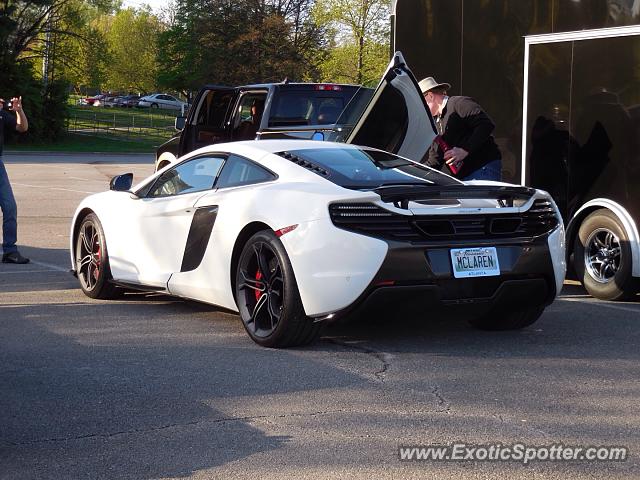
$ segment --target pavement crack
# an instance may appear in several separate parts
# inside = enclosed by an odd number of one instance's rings
[[[374,375],[380,382],[384,382],[386,378],[386,374],[391,364],[391,356],[387,353],[375,350],[358,344],[341,341],[335,338],[325,338],[326,341],[335,345],[372,356],[379,361],[382,365],[380,369],[375,371]]]
[[[12,446],[26,446],[44,443],[63,442],[99,438],[107,439],[124,435],[156,432],[172,428],[177,428],[186,427],[204,424],[215,424],[231,422],[247,422],[257,420],[262,420],[290,418],[297,418],[310,417],[340,413],[344,413],[349,410],[341,409],[339,410],[331,410],[312,412],[303,412],[274,415],[243,416],[227,417],[216,419],[208,419],[182,423],[175,423],[154,427],[137,429],[133,429],[104,433],[94,433],[65,437],[55,437],[19,442],[14,442],[4,439],[0,439],[0,444],[6,444]]]
[[[439,386],[435,385],[432,389],[432,394],[435,396],[437,408],[437,412],[444,413],[450,414],[450,404],[445,397],[441,391]]]

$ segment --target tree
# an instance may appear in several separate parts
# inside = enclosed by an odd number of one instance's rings
[[[158,51],[158,39],[162,26],[158,18],[147,10],[137,10],[129,8],[117,12],[114,16],[106,19],[102,26],[107,28],[103,33],[106,40],[109,64],[106,74],[105,87],[110,90],[123,91],[150,92],[156,89],[157,73],[157,66],[156,59]]]
[[[110,8],[115,0],[93,0],[89,1],[75,0],[3,0],[0,4],[0,83],[0,91],[5,96],[23,95],[23,104],[29,116],[30,126],[28,138],[36,141],[44,139],[50,140],[59,137],[63,132],[68,91],[65,78],[55,73],[62,73],[74,63],[73,49],[66,49],[65,42],[70,39],[82,40],[83,13],[88,7],[106,9]]]
[[[323,80],[340,81],[369,85],[378,81],[388,61],[389,43],[389,16],[390,0],[317,0],[314,9],[314,17],[317,23],[325,27],[330,32],[331,42],[328,58],[322,63],[321,68]]]
[[[177,90],[197,90],[203,83],[236,84],[279,81],[285,78],[302,80],[316,75],[319,55],[323,45],[322,30],[315,25],[310,14],[312,0],[206,0],[202,1],[177,0],[172,17],[174,21],[161,36],[159,84]]]

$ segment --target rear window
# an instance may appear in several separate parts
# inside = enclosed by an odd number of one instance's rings
[[[385,185],[413,184],[452,185],[460,182],[444,174],[423,165],[383,151],[363,148],[320,148],[316,149],[292,150],[278,154],[304,167],[321,175],[339,186],[354,189],[370,189]]]
[[[272,102],[268,127],[283,127],[305,125],[326,125],[336,123],[340,115],[357,90],[358,86],[347,86],[341,85],[334,87],[340,90],[325,89],[320,86],[311,85],[306,88],[287,89],[282,86],[275,92]]]

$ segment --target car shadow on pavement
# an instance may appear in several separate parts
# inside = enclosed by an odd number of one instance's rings
[[[292,351],[260,348],[243,335],[239,335],[235,316],[222,317],[212,325],[207,311],[199,311],[183,304],[157,305],[150,302],[117,302],[108,310],[104,302],[71,302],[0,306],[0,454],[3,478],[128,478],[143,479],[190,476],[195,472],[282,448],[288,443],[290,436],[264,434],[258,422],[287,417],[286,412],[266,408],[263,398],[295,392],[350,387],[365,383],[359,376],[326,365]]]
[[[325,328],[323,334],[324,344],[337,343],[366,344],[375,349],[377,345],[383,345],[386,351],[421,352],[439,355],[488,356],[540,357],[545,355],[561,357],[588,358],[625,358],[640,359],[640,351],[635,347],[640,331],[640,302],[604,302],[591,298],[580,285],[566,285],[560,296],[544,312],[537,322],[525,329],[508,331],[484,331],[473,328],[463,315],[425,312],[422,316],[403,316],[391,314],[357,318],[353,321],[338,322]],[[322,341],[317,348],[322,348]]]

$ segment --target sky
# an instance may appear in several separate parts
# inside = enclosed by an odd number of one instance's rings
[[[162,8],[166,6],[169,0],[123,0],[123,7],[139,7],[145,4],[149,4],[154,12],[159,12]]]

